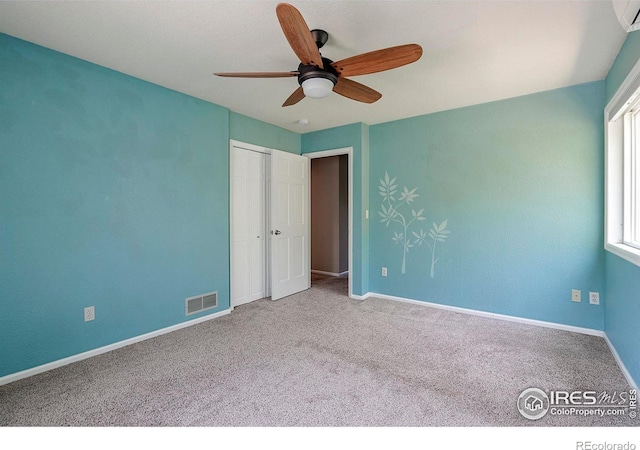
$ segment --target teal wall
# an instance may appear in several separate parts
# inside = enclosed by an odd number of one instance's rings
[[[255,119],[234,112],[230,112],[230,137],[235,140],[260,146],[284,151],[296,154],[301,154],[301,135]]]
[[[640,352],[637,347],[640,342],[640,288],[640,267],[607,252],[606,257],[605,327],[606,333],[636,383],[640,383]],[[640,58],[640,32],[632,32],[627,38],[606,78],[607,100],[613,96],[632,68]]]
[[[350,273],[354,295],[365,295],[369,290],[369,221],[365,219],[365,212],[368,208],[369,194],[369,126],[361,123],[355,123],[349,125],[308,133],[302,135],[302,154],[320,151],[330,150],[347,147],[353,147],[353,210],[352,227],[353,233],[352,256],[353,274]]]
[[[640,352],[638,348],[640,341],[640,279],[640,267],[633,264],[613,254],[607,252],[606,259],[605,332],[631,375],[638,384],[640,380]]]
[[[1,34],[0,35],[0,309],[0,377],[229,308],[229,247],[228,158],[230,137],[300,153],[300,135],[235,114],[221,107],[116,72]],[[219,291],[219,306],[215,311],[184,317],[184,298],[212,291]],[[83,307],[92,305],[96,307],[96,321],[83,322]]]
[[[604,292],[603,215],[603,130],[604,82],[596,82],[563,89],[371,126],[370,133],[371,219],[370,230],[370,291],[484,311],[595,329],[603,330],[603,306],[590,305],[587,300],[588,291]],[[583,303],[570,302],[572,289],[582,289]],[[406,235],[409,239],[405,274],[401,273]],[[388,277],[381,277],[382,266],[388,267]],[[384,187],[386,173],[393,185]],[[392,221],[384,222],[385,208]]]

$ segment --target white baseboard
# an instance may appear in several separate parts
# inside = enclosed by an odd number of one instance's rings
[[[120,348],[165,334],[175,331],[226,315],[230,313],[231,309],[227,309],[218,312],[171,326],[121,341],[105,346],[48,363],[30,369],[0,377],[0,386],[48,371],[63,366],[95,356]]]
[[[638,387],[630,373],[627,369],[615,348],[609,339],[605,332],[604,334],[604,338],[608,346],[616,361],[627,381],[630,386],[634,389],[638,390]]]
[[[346,275],[350,272],[346,271],[340,273],[328,272],[327,271],[313,270],[312,268],[311,273],[313,273],[323,275],[332,276],[337,277]]]
[[[513,316],[494,313],[477,310],[434,303],[399,297],[376,293],[368,293],[364,298],[375,297],[414,304],[441,309],[456,312],[501,320],[527,324],[584,334],[602,337],[604,336],[604,332],[600,330],[573,326],[556,323],[524,318]]]
[[[523,318],[518,317],[470,309],[439,304],[411,299],[370,292],[361,296],[352,296],[352,298],[363,300],[372,297],[376,297],[390,300],[403,302],[446,310],[456,312],[501,320],[527,324],[566,331],[596,336],[603,337],[612,353],[618,365],[630,386],[637,390],[637,385],[621,359],[615,348],[604,331],[594,329],[572,326],[550,322]]]

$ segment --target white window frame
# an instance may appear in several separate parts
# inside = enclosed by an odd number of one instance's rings
[[[633,230],[637,230],[634,217],[638,217],[636,208],[640,208],[636,184],[640,182],[640,173],[638,161],[640,157],[640,149],[634,148],[636,140],[633,135],[634,131],[638,133],[634,126],[634,120],[640,122],[640,114],[637,110],[640,106],[640,61],[638,61],[605,108],[604,114],[605,146],[605,249],[635,264],[640,266],[640,236],[634,235]],[[634,175],[632,167],[636,167]]]
[[[640,250],[640,236],[638,220],[638,214],[640,207],[638,195],[638,187],[640,175],[640,167],[639,162],[640,150],[640,146],[637,145],[640,138],[640,98],[631,106],[631,110],[625,114],[625,146],[623,160],[624,158],[624,210],[623,214],[624,220],[623,243]]]

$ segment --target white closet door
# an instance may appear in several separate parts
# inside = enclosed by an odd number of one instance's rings
[[[265,216],[266,212],[265,205],[266,198],[265,189],[265,167],[266,155],[261,153],[233,147],[232,152],[232,184],[231,188],[232,198],[232,215],[231,219],[232,235],[232,296],[231,303],[234,307],[266,296],[266,273],[265,260],[266,256],[265,235],[266,227]]]

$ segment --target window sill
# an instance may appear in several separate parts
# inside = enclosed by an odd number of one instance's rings
[[[619,243],[609,243],[605,244],[605,250],[606,250],[640,267],[640,250],[625,244]]]

